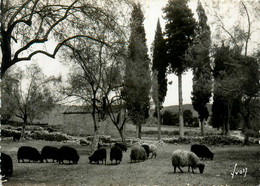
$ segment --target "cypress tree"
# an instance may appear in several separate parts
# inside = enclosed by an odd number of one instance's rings
[[[150,61],[148,54],[148,49],[146,44],[146,40],[144,26],[144,16],[140,4],[133,4],[133,10],[131,15],[131,19],[130,28],[131,29],[130,38],[128,49],[128,58],[126,66],[125,77],[125,87],[123,91],[123,95],[125,99],[129,117],[136,126],[136,137],[141,138],[141,125],[147,121],[145,120],[149,117],[150,99],[149,95],[151,87],[151,78],[150,71],[149,67]]]
[[[157,114],[158,124],[158,140],[162,139],[161,138],[161,122],[160,111],[162,107],[162,102],[163,104],[167,91],[167,80],[166,73],[168,62],[167,64],[166,51],[166,45],[162,32],[159,19],[158,19],[153,46],[152,51],[153,49],[153,54],[152,69],[154,76],[154,78],[156,78],[153,83],[153,98],[155,105],[155,109]]]
[[[165,14],[166,21],[165,30],[165,34],[167,38],[166,40],[168,59],[168,63],[170,64],[172,72],[178,76],[179,106],[179,117],[180,137],[184,136],[183,122],[182,89],[182,74],[191,66],[185,59],[185,55],[186,51],[192,43],[193,36],[196,23],[195,19],[193,18],[193,14],[187,4],[189,2],[186,0],[169,0],[166,6],[163,10]]]
[[[201,125],[201,135],[204,136],[204,122],[209,118],[209,113],[206,105],[209,101],[211,96],[212,82],[212,78],[210,62],[209,51],[211,43],[211,33],[210,28],[207,24],[207,17],[203,8],[200,1],[198,1],[197,12],[199,20],[195,30],[196,35],[194,40],[194,44],[192,48],[193,74],[193,81],[192,102],[194,109],[198,112]]]

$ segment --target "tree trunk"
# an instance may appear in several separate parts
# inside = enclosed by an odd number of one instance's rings
[[[244,115],[246,116],[245,119],[244,135],[244,145],[248,145],[249,141],[249,131],[251,128],[250,118],[249,114]],[[247,113],[249,113],[248,111]]]
[[[136,124],[136,138],[142,139],[141,138],[141,124],[139,123],[140,124]]]
[[[94,123],[94,131],[93,140],[91,146],[91,152],[94,152],[97,148],[98,150],[99,135],[99,128],[97,118],[96,119],[95,115],[92,115]]]
[[[119,133],[123,144],[126,144],[124,130],[124,125],[121,129],[120,127]]]
[[[179,101],[179,131],[180,137],[184,137],[184,130],[183,125],[184,127],[183,114],[183,106],[182,91],[182,74],[180,73],[178,73],[178,85]]]
[[[27,114],[25,114],[23,120],[24,120],[21,133],[21,139],[24,140],[25,138],[25,127],[27,124]]]
[[[94,152],[97,148],[98,150],[99,136],[99,131],[97,126],[96,128],[95,126],[93,139],[91,147],[91,152]]]
[[[204,132],[205,123],[205,119],[202,119],[201,124],[201,136],[205,136],[205,130]]]
[[[138,137],[140,140],[141,138],[141,129],[142,125],[140,123],[138,127],[139,128]]]
[[[229,136],[230,136],[230,120],[232,108],[233,102],[232,104],[232,100],[231,103],[229,100],[228,103],[228,107],[227,105],[228,113],[226,127],[226,135]]]
[[[158,125],[158,140],[161,140],[161,123],[160,110],[160,106],[159,102],[158,102],[157,107],[157,111]],[[158,101],[160,100],[156,100]]]
[[[125,139],[125,123],[123,118],[121,117],[125,117],[125,112],[123,115],[122,112],[124,112],[122,108],[119,113],[119,117],[118,115],[119,119],[119,124],[121,127],[119,129],[119,133],[122,140],[122,143],[125,144],[126,144]]]
[[[247,131],[245,129],[246,132],[244,134],[244,145],[248,145],[249,140],[249,136]]]

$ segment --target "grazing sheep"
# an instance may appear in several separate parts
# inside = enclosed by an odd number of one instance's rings
[[[1,160],[0,164],[1,170],[1,176],[7,178],[5,177],[9,177],[12,176],[13,172],[13,164],[12,160],[10,156],[4,153],[1,153]]]
[[[47,160],[46,161],[48,164],[48,159],[53,159],[53,163],[55,159],[58,163],[59,157],[59,149],[57,147],[49,146],[45,146],[42,148],[41,155],[43,160]]]
[[[102,148],[101,148],[97,150],[90,156],[89,155],[89,160],[91,164],[92,162],[93,161],[98,163],[96,164],[99,164],[99,160],[100,162],[101,160],[103,165],[103,161],[104,159],[106,165],[107,152],[106,149]]]
[[[79,160],[79,156],[76,150],[76,149],[73,148],[68,146],[62,146],[59,150],[59,164],[61,163],[63,164],[64,162],[62,161],[67,160],[69,161],[69,165],[71,160],[74,164],[77,164]]]
[[[147,159],[148,159],[150,151],[149,145],[145,144],[142,144],[142,146],[145,150],[147,157],[146,155]]]
[[[125,144],[121,143],[115,143],[115,147],[116,146],[120,147],[122,151],[126,152],[127,150],[127,148]]]
[[[156,158],[157,154],[157,146],[154,144],[149,144],[149,149],[151,154],[152,153],[151,159],[153,156]]]
[[[172,164],[174,167],[174,173],[176,173],[176,167],[178,167],[181,172],[183,172],[180,167],[188,166],[188,171],[190,170],[190,166],[192,169],[193,174],[194,172],[193,168],[194,169],[196,169],[198,167],[201,174],[202,174],[205,166],[202,162],[201,164],[199,157],[194,153],[189,151],[177,150],[172,153]]]
[[[24,164],[24,159],[28,159],[30,164],[31,159],[33,162],[38,161],[43,162],[43,160],[40,153],[39,152],[36,148],[28,146],[21,146],[18,150],[17,154],[18,162],[19,164],[21,159]]]
[[[122,155],[123,157],[122,150],[119,146],[115,145],[111,148],[110,153],[110,160],[112,165],[112,161],[114,160],[116,161],[116,165],[119,160],[119,164],[122,160]]]
[[[213,160],[214,154],[209,150],[207,146],[198,144],[195,144],[191,146],[191,151],[193,152],[199,157],[203,159],[203,158],[207,158]]]
[[[143,161],[147,158],[147,155],[144,148],[142,146],[138,145],[134,145],[131,149],[130,159],[131,163],[133,161],[137,162],[136,161],[144,160]]]

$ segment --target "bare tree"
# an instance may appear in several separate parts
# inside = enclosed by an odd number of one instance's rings
[[[4,77],[3,82],[3,98],[2,96],[3,107],[5,111],[13,113],[14,116],[23,120],[22,133],[22,137],[24,137],[25,131],[25,126],[29,123],[33,123],[34,118],[41,118],[45,112],[46,113],[54,107],[57,100],[54,95],[54,88],[51,87],[56,87],[61,80],[61,78],[51,77],[46,77],[42,72],[40,68],[36,65],[32,65],[24,71],[17,69],[13,74],[9,73]],[[29,82],[28,86],[21,86],[25,83],[22,82]]]

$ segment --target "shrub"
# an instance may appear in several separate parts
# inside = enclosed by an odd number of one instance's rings
[[[163,125],[176,125],[174,126],[178,125],[179,120],[178,118],[178,114],[174,114],[171,112],[166,110],[166,112],[165,110],[162,116],[163,121]]]
[[[39,140],[54,141],[64,141],[69,140],[68,136],[67,135],[56,132],[51,133],[45,132],[41,132],[37,131],[35,132],[30,134],[30,137],[33,139]]]

